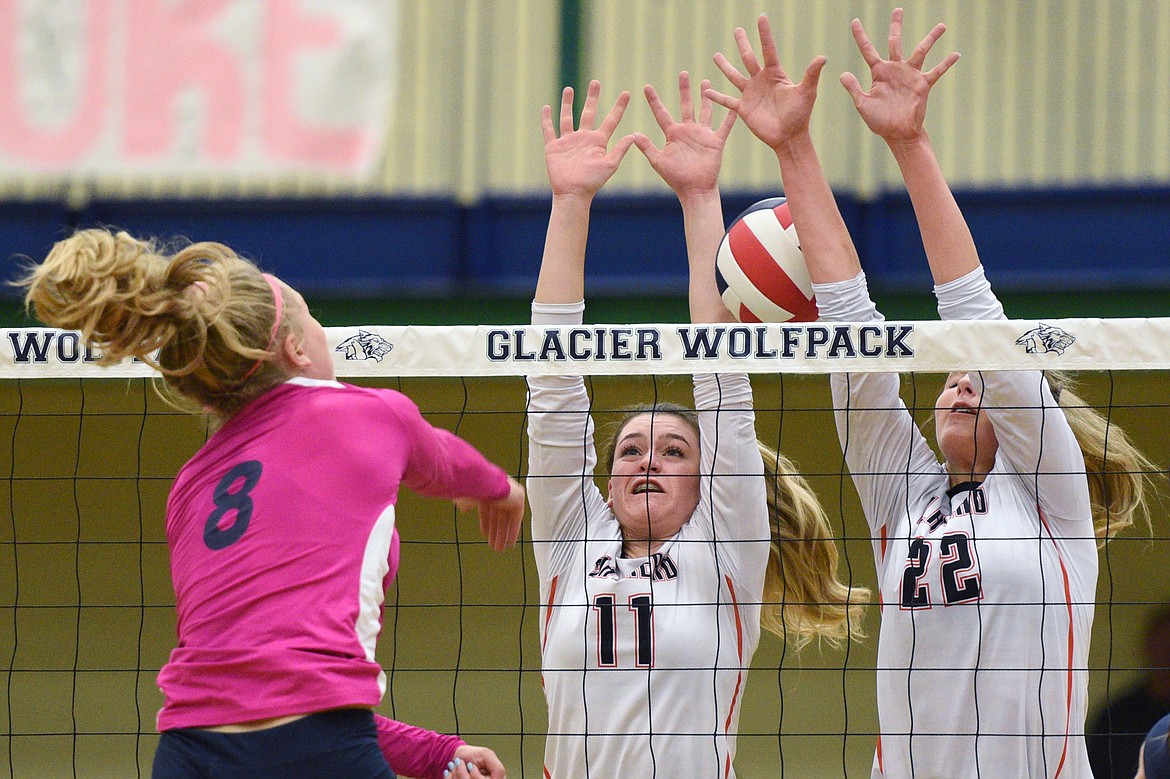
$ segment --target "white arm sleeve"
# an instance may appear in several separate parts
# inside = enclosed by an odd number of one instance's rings
[[[1017,475],[1048,516],[1059,519],[1084,519],[1091,516],[1083,455],[1064,413],[1054,399],[1047,382],[1040,371],[984,371],[970,376],[982,393],[982,404],[995,430],[998,447],[996,467],[1003,472]],[[1005,319],[1003,309],[980,267],[965,276],[935,288],[940,316],[945,320]]]
[[[587,519],[600,516],[609,510],[593,479],[596,459],[593,422],[590,413],[590,401],[582,376],[529,376],[528,381],[528,403],[529,469],[526,487],[531,514],[534,555],[542,582],[547,582],[555,574],[573,564],[573,542],[585,541]],[[533,304],[532,324],[537,325],[580,324],[585,304],[581,304]]]
[[[700,426],[701,459],[700,500],[692,519],[700,534],[716,543],[716,552],[734,580],[747,584],[750,592],[761,591],[769,553],[770,534],[766,487],[763,475],[763,464],[757,441],[751,384],[746,374],[705,374],[694,376],[694,398]]]
[[[940,465],[899,395],[900,378],[892,373],[833,374],[830,379],[837,430],[844,456],[860,498],[867,521],[874,534],[905,511],[910,496],[922,494],[930,488],[918,484],[933,483],[940,471]],[[884,319],[870,298],[864,272],[847,281],[813,285],[821,320],[837,322],[876,322]]]

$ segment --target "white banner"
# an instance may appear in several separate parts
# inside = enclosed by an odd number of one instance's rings
[[[0,0],[0,167],[5,174],[176,175],[187,177],[303,172],[359,176],[373,172],[386,137],[397,71],[398,0]]]
[[[338,377],[505,376],[574,374],[593,375],[682,374],[724,372],[824,374],[838,372],[947,372],[951,370],[1161,370],[1170,369],[1170,318],[1096,319],[886,322],[860,324],[646,325],[584,325],[571,327],[495,326],[375,326],[326,328]],[[0,379],[77,377],[108,378],[150,376],[153,372],[143,363],[130,360],[104,368],[95,364],[100,355],[82,344],[78,333],[44,328],[0,329]]]

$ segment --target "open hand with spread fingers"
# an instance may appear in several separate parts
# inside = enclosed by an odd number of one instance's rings
[[[629,92],[622,92],[599,126],[594,128],[601,85],[596,79],[589,85],[578,128],[574,126],[573,105],[574,92],[571,86],[563,89],[559,120],[559,133],[553,122],[552,107],[545,105],[542,111],[542,127],[545,145],[546,166],[553,195],[577,195],[592,197],[616,171],[623,157],[633,143],[633,136],[620,137],[611,150],[609,144],[630,100]]]
[[[937,24],[914,49],[908,58],[904,58],[902,36],[903,10],[897,7],[892,14],[888,39],[888,59],[882,58],[858,19],[852,20],[851,29],[861,54],[870,68],[872,82],[869,92],[864,91],[855,75],[846,71],[840,81],[850,94],[859,113],[870,130],[890,144],[913,142],[923,135],[927,101],[931,89],[939,79],[961,56],[955,51],[929,71],[923,71],[925,60],[931,49],[947,28],[943,23]]]
[[[763,14],[757,19],[762,63],[755,53],[744,29],[737,27],[734,34],[746,75],[733,66],[721,52],[714,55],[715,63],[740,94],[739,99],[708,88],[704,94],[713,101],[735,112],[758,138],[774,150],[807,129],[816,98],[820,73],[827,59],[822,55],[812,59],[800,83],[793,82],[781,64],[767,15]]]
[[[680,119],[676,121],[652,86],[646,84],[644,93],[654,118],[664,134],[664,146],[660,149],[643,133],[634,133],[634,142],[647,158],[653,168],[681,199],[690,195],[716,190],[725,143],[737,116],[730,110],[717,127],[712,127],[712,102],[706,93],[711,86],[708,80],[701,81],[699,112],[696,117],[689,73],[684,71],[679,74]]]

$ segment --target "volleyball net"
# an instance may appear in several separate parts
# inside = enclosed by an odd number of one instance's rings
[[[103,369],[74,333],[27,327],[0,332],[0,671],[4,687],[0,734],[0,776],[147,777],[157,738],[153,721],[162,701],[154,679],[175,643],[175,619],[164,532],[165,499],[175,473],[210,435],[207,421],[172,409],[157,396],[150,367],[131,360]],[[691,405],[692,373],[743,371],[752,374],[759,439],[794,460],[827,509],[841,553],[841,579],[876,591],[871,541],[835,432],[827,374],[874,371],[903,373],[903,399],[921,422],[930,418],[942,375],[954,370],[1055,370],[1075,372],[1080,396],[1128,434],[1156,464],[1170,463],[1170,319],[1064,319],[990,322],[890,322],[861,325],[628,325],[327,328],[339,380],[400,389],[413,399],[432,423],[457,432],[521,479],[527,468],[525,375],[584,374],[599,428],[630,405],[667,400]],[[514,777],[540,778],[547,717],[541,683],[539,589],[527,528],[517,548],[498,555],[485,546],[474,516],[457,514],[450,504],[403,494],[397,514],[402,543],[401,570],[388,598],[378,656],[390,681],[381,713],[496,749]],[[877,731],[874,678],[879,615],[876,602],[866,609],[867,640],[835,648],[812,645],[797,653],[769,634],[761,640],[744,693],[736,762],[739,775],[868,775]],[[1103,545],[1090,666],[1091,699],[1097,704],[1129,685],[1142,671],[1141,625],[1156,604],[1170,601],[1165,565],[1170,549],[1161,516],[1150,527],[1135,527]],[[1166,473],[1149,474],[1164,489]]]

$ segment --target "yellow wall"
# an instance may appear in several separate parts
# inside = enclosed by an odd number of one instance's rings
[[[933,95],[928,122],[950,182],[959,187],[996,187],[1166,183],[1170,178],[1170,19],[1170,5],[1162,0],[906,0],[906,39],[910,48],[939,20],[950,27],[927,61],[931,65],[954,49],[964,56]],[[560,91],[559,3],[552,0],[402,0],[396,30],[401,73],[389,95],[393,116],[380,172],[370,184],[310,176],[196,182],[159,178],[149,180],[0,178],[0,197],[51,196],[58,193],[134,196],[362,194],[452,194],[469,201],[488,193],[545,192],[539,116],[541,105],[556,102]],[[620,130],[659,134],[640,93],[647,81],[669,98],[681,68],[724,89],[728,86],[710,58],[719,49],[738,62],[731,31],[741,25],[754,34],[755,16],[763,9],[770,13],[783,63],[796,76],[819,53],[829,56],[812,130],[832,185],[864,194],[901,184],[889,155],[863,126],[836,77],[847,69],[868,80],[849,30],[850,19],[859,16],[882,51],[891,4],[860,0],[585,0],[582,77],[601,79],[606,102],[626,88],[636,99]],[[723,177],[724,189],[778,190],[776,166],[767,151],[740,126],[730,140]],[[623,166],[610,190],[663,191],[661,183],[636,151]]]

